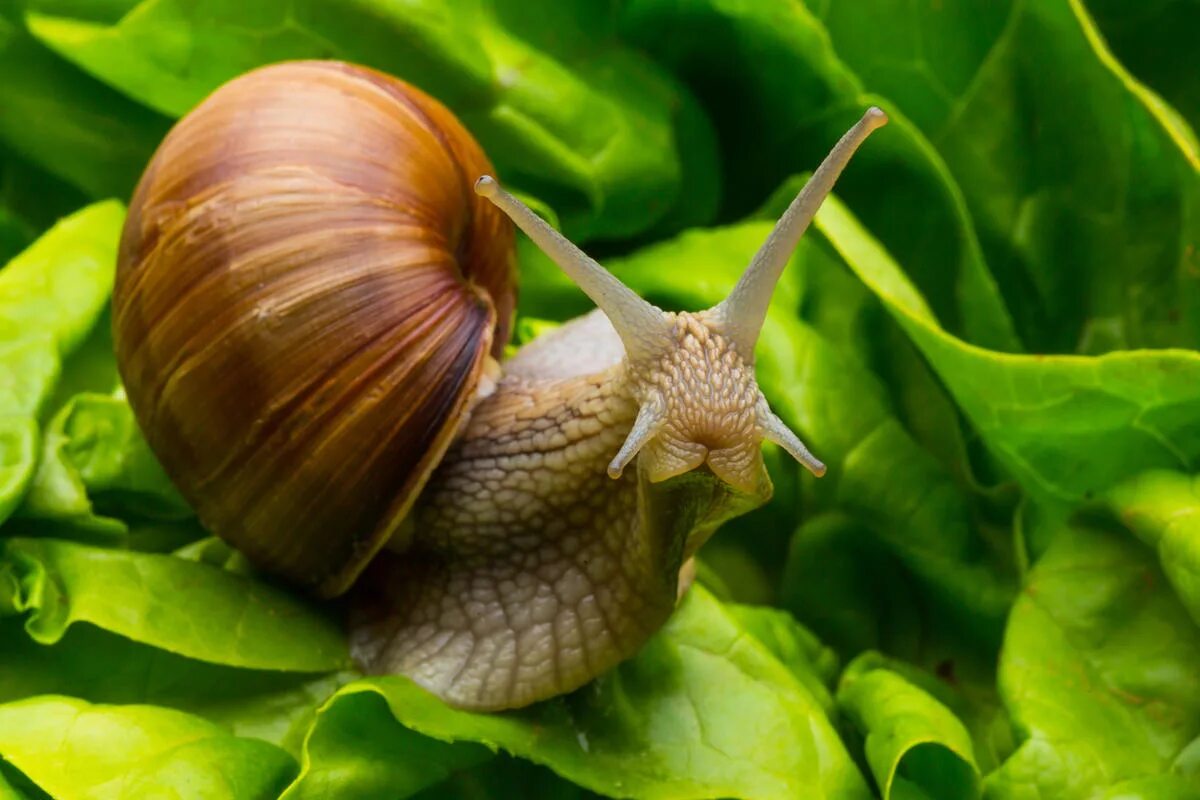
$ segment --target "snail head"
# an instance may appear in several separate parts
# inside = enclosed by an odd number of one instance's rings
[[[760,495],[771,490],[759,446],[764,439],[779,445],[816,476],[824,475],[825,467],[770,408],[754,377],[754,351],[773,291],[798,242],[855,151],[871,132],[888,122],[883,110],[872,107],[838,142],[782,216],[727,298],[705,311],[669,313],[646,301],[542,220],[489,176],[480,177],[474,190],[495,204],[571,277],[608,317],[624,345],[629,380],[640,409],[629,435],[608,466],[608,475],[617,479],[636,457],[650,482],[657,483],[706,465],[717,479],[742,493]]]

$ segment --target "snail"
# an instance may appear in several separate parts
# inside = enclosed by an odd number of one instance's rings
[[[704,312],[666,312],[641,298],[501,188],[481,147],[446,108],[416,87],[367,68],[330,60],[264,66],[225,83],[175,125],[154,154],[134,192],[122,236],[112,310],[115,351],[128,398],[149,445],[203,524],[264,570],[322,597],[356,595],[349,633],[352,653],[364,671],[406,675],[453,706],[484,710],[514,708],[573,690],[632,655],[665,621],[678,602],[683,566],[721,523],[766,501],[773,490],[761,454],[762,440],[776,443],[819,477],[825,467],[770,409],[754,379],[754,349],[773,289],[795,245],[856,148],[887,116],[873,107],[838,143],[784,215],[727,299]],[[500,361],[516,303],[512,219],[598,306]]]

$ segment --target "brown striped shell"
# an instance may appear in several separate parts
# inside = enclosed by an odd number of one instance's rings
[[[259,565],[326,596],[342,593],[396,529],[457,431],[481,378],[488,354],[498,354],[507,339],[516,292],[512,229],[504,215],[472,191],[474,178],[493,171],[480,147],[446,108],[414,87],[369,69],[336,62],[294,62],[264,67],[225,84],[179,122],[159,147],[134,194],[122,239],[113,305],[116,353],[129,400],[154,452],[205,525]]]

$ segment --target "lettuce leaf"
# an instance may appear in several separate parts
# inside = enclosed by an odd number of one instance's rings
[[[213,663],[246,668],[306,672],[334,670],[348,666],[347,647],[340,629],[310,604],[273,586],[202,563],[164,555],[97,548],[62,540],[13,538],[0,541],[0,610],[28,614],[25,625],[30,636],[45,645],[59,641],[71,624],[85,622],[172,653]]]
[[[985,254],[1025,342],[1035,351],[1101,353],[1117,348],[1200,346],[1200,288],[1193,266],[1200,210],[1200,148],[1174,127],[1151,96],[1114,60],[1080,2],[1024,0],[980,6],[968,0],[946,0],[935,14],[887,1],[847,4],[821,0],[815,3],[838,53],[871,91],[884,95],[919,125],[959,182]],[[1169,45],[1157,39],[1153,47],[1170,53]],[[907,266],[903,253],[884,240]]]
[[[691,97],[658,68],[614,38],[610,12],[578,4],[558,4],[553,12],[514,1],[493,4],[470,0],[383,3],[376,0],[305,0],[277,6],[249,3],[142,0],[116,20],[98,21],[69,3],[41,0],[27,15],[29,29],[41,42],[92,75],[142,103],[172,117],[182,115],[220,84],[250,68],[290,58],[339,58],[373,66],[414,83],[449,105],[480,140],[506,180],[552,204],[574,238],[611,238],[644,233],[658,225],[674,228],[706,221],[715,210],[718,177],[711,131]]]
[[[63,220],[0,270],[0,523],[10,515],[33,478],[37,458],[38,438],[37,421],[60,375],[62,359],[80,345],[106,305],[113,281],[117,240],[125,209],[117,202],[105,202],[92,205]]]
[[[1170,584],[1194,621],[1200,626],[1200,477],[1167,471],[1153,471],[1137,476],[1109,490],[1104,499],[1125,525],[1144,543],[1157,553],[1160,565]]]
[[[263,741],[232,736],[210,722],[181,712],[149,706],[95,706],[73,698],[45,696],[0,705],[0,756],[35,784],[55,797],[118,798],[157,796],[219,797],[231,800],[265,800],[276,797],[296,769],[287,753]]]
[[[785,664],[701,587],[693,587],[672,619],[637,656],[579,692],[517,712],[483,714],[452,710],[402,677],[372,678],[343,687],[322,709],[308,741],[301,777],[285,796],[377,797],[380,786],[413,787],[480,757],[479,743],[542,763],[577,784],[611,796],[657,798],[779,798],[816,795],[838,800],[870,797],[870,792],[846,753],[822,707],[807,687],[815,677],[799,678],[797,672],[811,669],[803,660]],[[400,758],[415,733],[445,745],[424,745],[409,758]],[[350,769],[347,761],[370,757],[370,769]]]
[[[517,787],[531,797],[547,800],[595,800],[601,796],[568,782],[549,770],[519,759],[500,756],[491,759],[482,766],[456,773],[449,779],[415,795],[416,800],[475,800],[486,797],[502,797]]]
[[[7,8],[0,7],[0,109],[0,143],[17,155],[95,200],[129,197],[146,161],[169,126],[168,119],[125,97],[121,93],[62,60],[35,39],[15,21],[4,19]],[[26,179],[36,179],[37,190],[27,189],[25,193],[39,195],[37,203],[57,205],[56,197],[78,198],[77,194],[25,172]]]
[[[172,485],[148,447],[124,398],[86,393],[74,396],[50,421],[43,436],[43,451],[39,466],[18,513],[19,519],[52,521],[60,534],[63,527],[91,540],[120,539],[128,534],[128,526],[120,518],[95,514],[94,506],[99,503],[108,514],[130,519],[184,520],[193,516],[191,510]]]
[[[6,263],[36,239],[37,235],[61,218],[87,204],[87,196],[76,188],[38,167],[14,152],[0,138],[0,263]],[[0,16],[0,39],[6,24]]]
[[[883,798],[975,798],[979,796],[979,770],[976,764],[970,735],[961,721],[935,697],[868,653],[851,664],[841,678],[838,690],[838,703],[853,727],[863,737],[865,756]]]
[[[1131,6],[1118,0],[1087,0],[1086,6],[1117,59],[1139,79],[1158,94],[1163,111],[1178,118],[1180,129],[1190,127],[1184,134],[1195,140],[1195,131],[1200,129],[1200,76],[1186,66],[1189,37],[1200,25],[1200,9],[1186,0],[1156,0]]]
[[[62,357],[76,349],[86,337],[107,304],[115,270],[116,248],[125,208],[119,203],[111,201],[92,205],[61,221],[0,271],[0,341],[8,343],[44,338],[52,341],[57,356]],[[28,392],[5,398],[12,413],[37,411],[46,391],[40,384],[32,384]]]
[[[997,460],[1040,502],[1063,507],[1091,498],[1123,478],[1154,467],[1187,468],[1200,462],[1200,427],[1194,423],[1200,413],[1200,353],[1188,350],[1119,351],[1100,356],[1019,356],[986,351],[947,334],[895,262],[835,197],[818,214],[817,226],[854,271],[879,298],[924,354]]]
[[[1161,785],[1181,784],[1191,787],[1178,797],[1200,791],[1200,774],[1190,753],[1200,732],[1200,685],[1194,678],[1200,668],[1200,632],[1172,591],[1150,552],[1125,532],[1086,527],[1070,527],[1061,531],[1029,576],[1024,592],[1014,605],[1000,662],[1000,688],[1016,724],[1020,745],[1014,755],[986,779],[987,798],[1052,797],[1065,799],[1091,797],[1108,788],[1110,797],[1123,796],[1116,786],[1120,781],[1172,773],[1175,777]]]
[[[6,519],[16,507],[33,477],[37,455],[38,431],[36,422],[30,415],[14,416],[0,416],[0,520]]]
[[[214,722],[236,735],[268,741],[297,756],[317,708],[339,687],[361,676],[352,671],[311,673],[231,667],[191,659],[85,624],[72,625],[55,644],[45,644],[32,640],[18,617],[0,618],[0,704],[38,695],[68,695],[94,703],[113,705],[156,705],[190,713]]]
[[[837,3],[832,0],[563,0],[299,0],[286,4],[213,0],[17,0],[0,6],[0,263],[0,371],[0,798],[176,796],[326,798],[634,797],[1011,798],[1200,798],[1200,476],[1200,162],[1196,137],[1198,71],[1188,68],[1199,21],[1189,1],[1035,0]],[[758,347],[757,374],[772,405],[830,466],[819,481],[767,446],[775,496],[767,506],[730,524],[700,553],[696,583],[669,624],[635,657],[579,691],[523,710],[487,715],[451,709],[402,678],[363,677],[349,665],[336,603],[317,604],[259,574],[229,546],[205,534],[151,455],[120,392],[106,310],[123,210],[111,201],[54,221],[93,198],[125,197],[169,124],[222,81],[257,65],[299,56],[351,58],[415,82],[446,102],[480,138],[506,182],[643,295],[666,309],[709,307],[726,294],[806,175],[867,103],[882,104],[892,119],[856,156],[783,275]],[[521,339],[591,307],[563,273],[520,238]]]

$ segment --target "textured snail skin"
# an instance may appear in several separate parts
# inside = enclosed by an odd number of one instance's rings
[[[472,138],[443,106],[406,83],[367,69],[336,62],[295,62],[262,68],[226,83],[177,124],[154,155],[132,199],[121,246],[113,306],[115,353],[131,404],[152,448],[205,525],[243,551],[254,563],[324,595],[339,594],[394,532],[462,422],[489,354],[498,354],[506,341],[515,295],[511,224],[472,190],[472,181],[491,166]]]
[[[696,314],[671,315],[677,346],[651,362],[619,362],[619,342],[596,311],[540,345],[543,359],[514,361],[495,392],[475,407],[466,430],[435,472],[412,515],[413,533],[408,549],[400,555],[382,554],[363,577],[363,591],[376,593],[353,629],[355,659],[375,673],[404,673],[454,705],[484,710],[520,706],[574,689],[636,652],[670,615],[677,597],[680,567],[721,522],[766,501],[772,491],[753,432],[758,391],[749,366],[723,363],[737,358],[726,341]],[[604,469],[630,431],[639,407],[634,397],[647,385],[664,388],[674,431],[665,431],[639,460],[639,468],[613,481]],[[719,478],[712,469],[685,472],[733,443],[738,469]],[[595,373],[566,378],[558,344],[575,350],[574,368]]]

